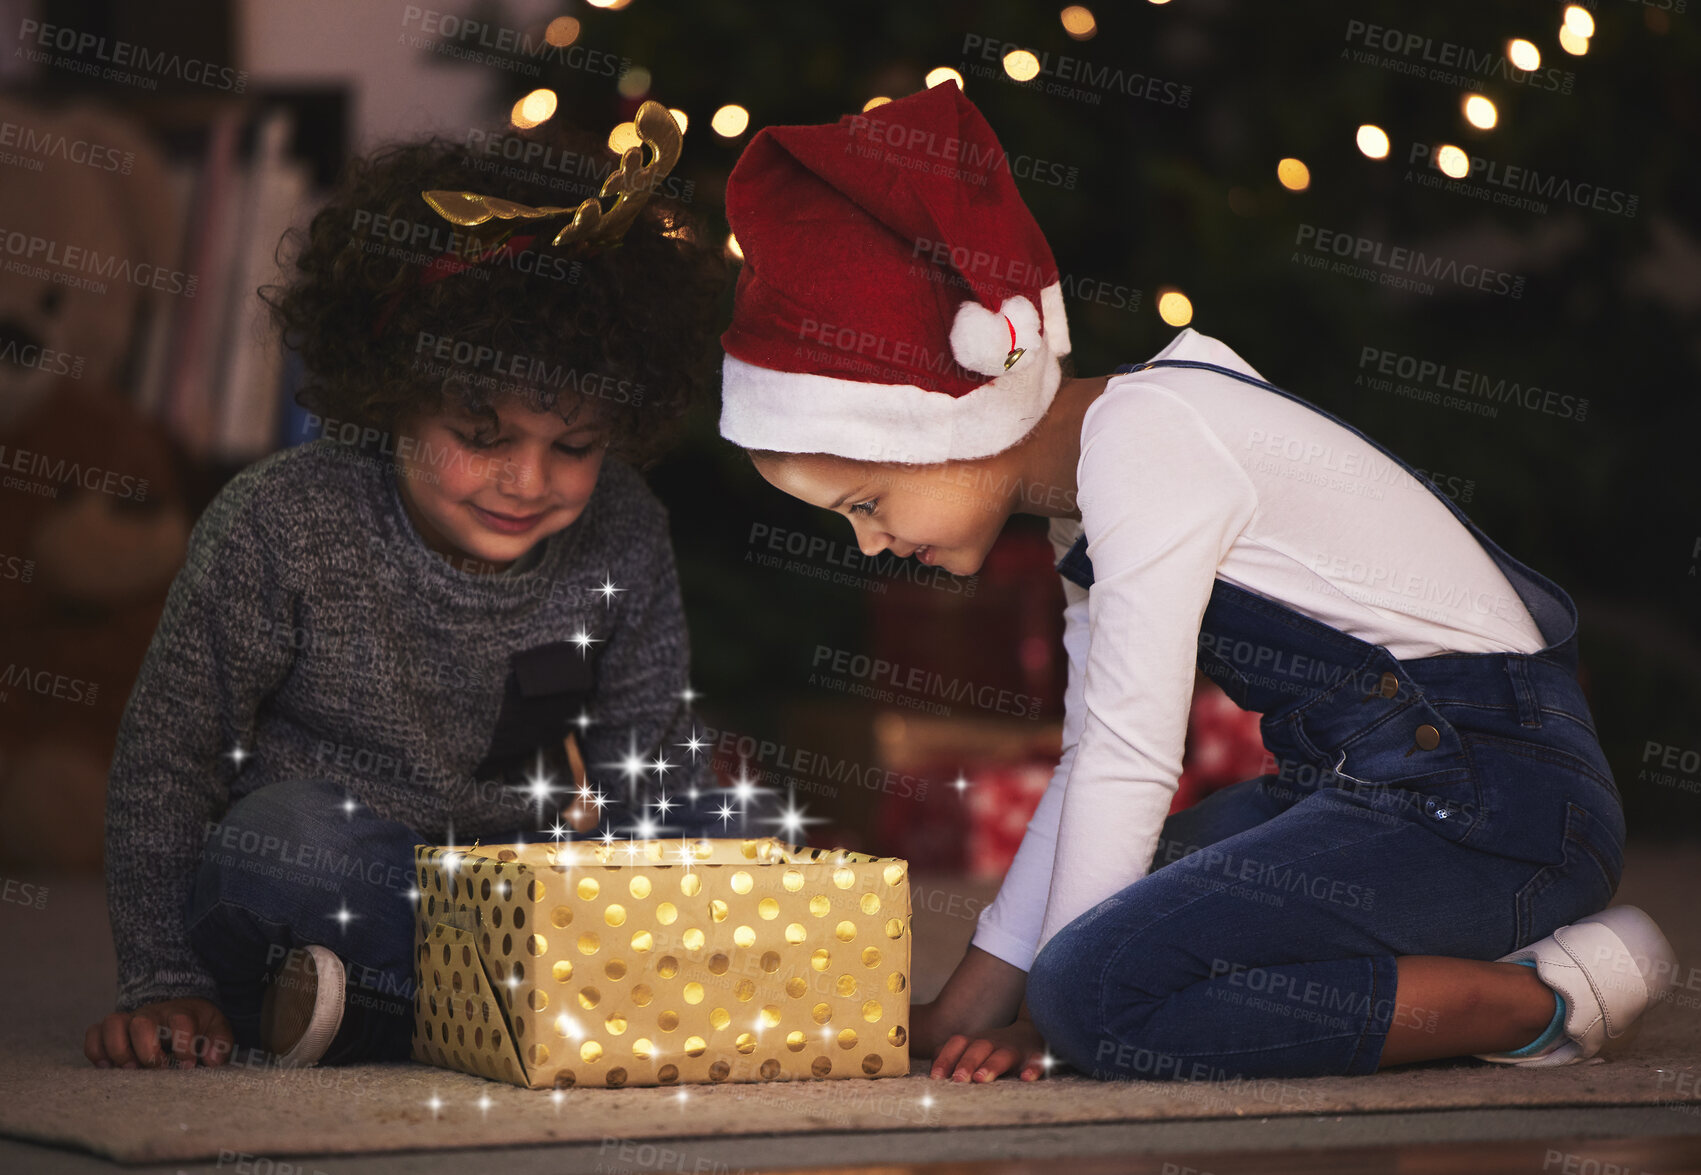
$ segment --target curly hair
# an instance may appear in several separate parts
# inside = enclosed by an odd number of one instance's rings
[[[386,146],[348,164],[328,202],[304,229],[292,229],[278,246],[284,281],[259,291],[308,373],[295,401],[320,416],[393,435],[410,420],[459,407],[500,427],[492,403],[513,393],[535,411],[559,410],[569,422],[588,405],[606,432],[609,449],[641,468],[654,463],[713,371],[715,308],[727,277],[726,261],[672,193],[681,189],[674,175],[660,183],[619,242],[548,245],[565,215],[529,229],[527,222],[496,220],[470,231],[444,221],[421,197],[424,189],[470,190],[537,207],[570,207],[597,193],[618,159],[606,146],[577,132],[553,128],[532,135],[474,132],[465,145],[439,136]],[[467,144],[524,143],[524,167]],[[421,280],[427,267],[453,265],[458,258],[480,261],[439,280]],[[496,250],[499,240],[536,231],[538,237],[528,250]]]

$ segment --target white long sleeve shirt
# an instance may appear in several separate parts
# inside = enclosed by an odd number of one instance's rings
[[[1159,367],[1113,377],[1083,417],[1077,478],[1081,521],[1055,519],[1049,536],[1060,558],[1084,530],[1095,581],[1090,593],[1065,579],[1065,648],[1069,662],[1062,755],[996,899],[979,917],[974,945],[1024,970],[1058,929],[1147,874],[1180,775],[1200,625],[1215,578],[1265,597],[1408,659],[1448,652],[1535,652],[1547,644],[1518,596],[1484,549],[1431,489],[1355,435],[1305,405],[1212,371]],[[1188,328],[1154,358],[1201,360],[1263,378],[1226,345]]]

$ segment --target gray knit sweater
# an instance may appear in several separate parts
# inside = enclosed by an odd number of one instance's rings
[[[106,837],[108,902],[117,955],[119,1011],[190,994],[216,1000],[216,985],[187,941],[183,912],[209,828],[237,798],[275,781],[312,776],[340,785],[378,815],[406,822],[431,843],[463,842],[538,825],[536,805],[480,773],[514,682],[509,656],[589,633],[595,681],[581,738],[590,777],[616,801],[656,794],[659,775],[669,796],[715,785],[704,756],[681,749],[695,722],[680,694],[687,687],[687,639],[664,509],[632,468],[608,458],[582,516],[503,576],[464,571],[429,551],[404,512],[392,463],[325,438],[264,458],[233,478],[200,517],[122,720],[109,779]],[[633,777],[609,766],[628,759],[632,746],[651,759],[662,753],[674,769]],[[605,809],[605,828],[630,819],[631,807]],[[623,590],[610,596],[596,590],[606,580]]]

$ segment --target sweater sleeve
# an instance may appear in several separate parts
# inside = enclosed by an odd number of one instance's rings
[[[1075,918],[1146,875],[1179,778],[1194,677],[1198,633],[1218,566],[1257,512],[1257,493],[1245,473],[1196,411],[1171,392],[1143,381],[1105,393],[1084,419],[1078,478],[1082,517],[1095,579],[1089,595],[1089,646],[1081,700],[1085,715],[1060,808],[1056,851],[1038,949]]]
[[[229,751],[249,744],[258,707],[289,671],[297,592],[291,588],[288,560],[254,507],[255,479],[240,474],[211,502],[192,532],[185,565],[171,587],[160,620],[121,719],[108,781],[105,856],[108,907],[117,958],[119,1012],[162,1000],[195,996],[217,999],[215,982],[188,942],[185,909],[210,825],[229,807],[230,785],[240,768]]]
[[[1036,809],[994,901],[981,911],[972,944],[1021,969],[1028,970],[1034,957],[1052,875],[1059,818],[1064,792],[1084,721],[1084,710],[1081,702],[1088,641],[1088,593],[1073,582],[1064,579],[1065,602],[1063,643],[1067,657],[1067,676],[1061,756]]]

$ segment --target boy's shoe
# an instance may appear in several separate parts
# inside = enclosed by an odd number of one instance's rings
[[[279,1067],[301,1067],[314,1065],[324,1059],[343,1024],[345,1007],[345,969],[341,959],[325,946],[310,944],[293,948],[269,981],[262,1002],[260,1028],[262,1048],[273,1055]]]
[[[1563,1027],[1544,1048],[1531,1052],[1476,1054],[1481,1060],[1534,1067],[1574,1064],[1595,1056],[1607,1042],[1620,1039],[1649,1005],[1665,997],[1677,980],[1677,959],[1667,939],[1648,915],[1634,906],[1616,906],[1555,930],[1553,935],[1502,957],[1498,962],[1532,962],[1539,978],[1562,998],[1566,1006]]]

